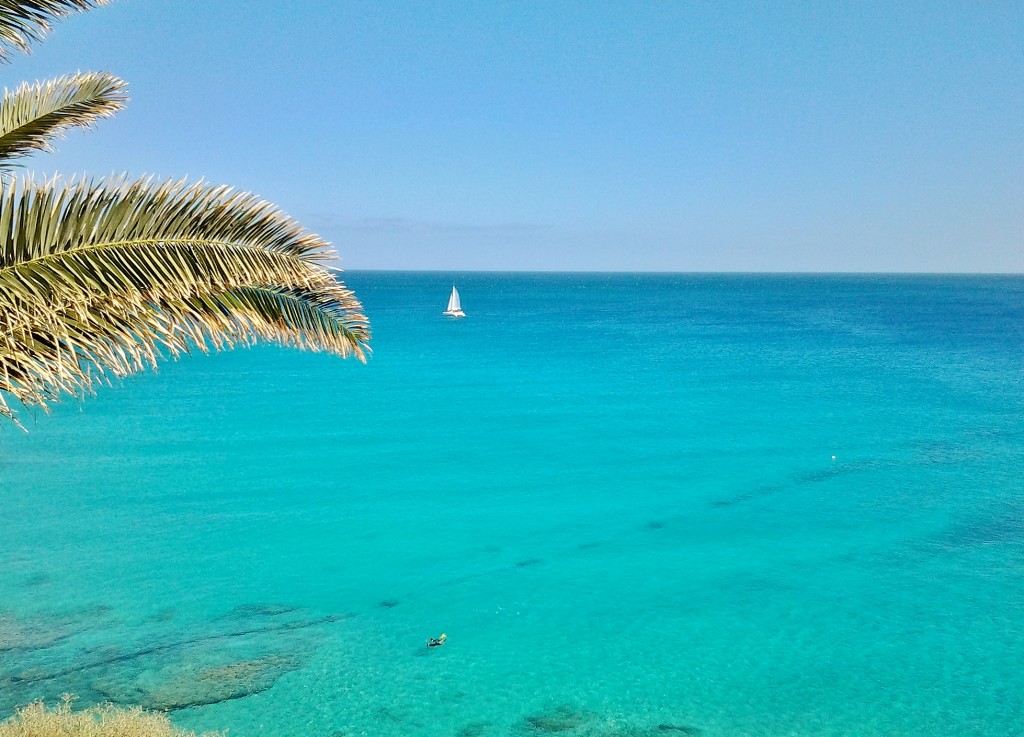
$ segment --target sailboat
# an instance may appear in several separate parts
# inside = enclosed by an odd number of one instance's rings
[[[455,286],[453,285],[451,294],[449,298],[447,309],[443,313],[443,315],[455,318],[461,318],[466,316],[461,307],[461,303],[459,294]]]

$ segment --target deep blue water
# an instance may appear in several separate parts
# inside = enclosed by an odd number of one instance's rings
[[[345,274],[372,320],[374,355],[367,365],[267,347],[186,358],[41,414],[21,416],[31,432],[0,430],[0,714],[33,699],[75,692],[83,703],[106,700],[170,709],[177,725],[246,735],[355,735],[632,737],[826,735],[1024,735],[1024,277],[363,273]],[[440,317],[454,280],[469,318],[453,321]],[[428,651],[422,643],[443,631],[448,644]]]

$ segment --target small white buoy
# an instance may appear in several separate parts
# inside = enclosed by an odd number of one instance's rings
[[[834,455],[831,456],[832,460],[836,460],[836,456]]]

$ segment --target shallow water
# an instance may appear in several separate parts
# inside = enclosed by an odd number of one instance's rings
[[[374,355],[368,365],[266,348],[184,359],[26,420],[31,432],[0,430],[0,710],[71,690],[84,702],[108,700],[168,709],[182,727],[268,735],[707,735],[1021,735],[1024,689],[1024,277],[957,277],[456,274],[468,319],[441,319],[452,274],[351,273],[346,278],[364,301],[374,327]],[[444,631],[448,644],[428,651],[422,643]]]

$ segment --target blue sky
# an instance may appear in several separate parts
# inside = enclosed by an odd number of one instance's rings
[[[1024,272],[1024,3],[848,2],[378,2],[211,0],[123,0],[61,22],[50,37],[3,69],[4,85],[80,70],[107,70],[128,80],[132,102],[118,117],[61,142],[59,154],[34,158],[31,167],[42,172],[202,177],[257,192],[336,244],[347,269],[530,270]]]

